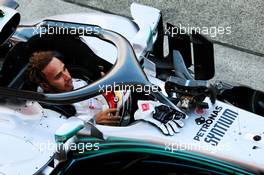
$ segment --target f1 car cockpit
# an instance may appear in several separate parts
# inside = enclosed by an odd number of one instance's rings
[[[32,90],[27,87],[23,87],[26,83],[24,76],[23,76],[26,70],[25,67],[27,66],[28,60],[32,53],[38,51],[46,51],[50,50],[57,51],[62,54],[62,61],[67,65],[69,70],[74,76],[74,77],[87,79],[87,81],[94,81],[100,78],[100,71],[104,71],[108,72],[112,66],[111,64],[102,59],[93,52],[78,36],[66,35],[45,35],[40,37],[39,35],[34,35],[29,41],[25,42],[21,42],[15,45],[9,52],[6,57],[2,68],[0,73],[1,79],[1,85],[13,88],[25,89]],[[77,71],[81,72],[78,75]]]

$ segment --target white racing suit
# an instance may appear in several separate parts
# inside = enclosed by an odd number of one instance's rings
[[[125,118],[129,115],[128,111],[130,110],[131,102],[130,91],[114,91],[116,92],[111,92],[103,93],[102,95],[98,95],[92,98],[82,101],[73,104],[76,110],[76,116],[86,121],[90,121],[94,123],[95,121],[95,115],[102,111],[107,109],[110,108],[117,108],[120,116],[124,118]],[[72,81],[74,90],[76,90],[83,87],[87,85],[88,84],[84,80],[78,79],[73,78]],[[43,92],[43,89],[39,86],[37,92]]]

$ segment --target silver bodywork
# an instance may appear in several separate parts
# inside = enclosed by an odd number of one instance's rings
[[[264,171],[264,163],[263,159],[264,151],[264,140],[256,141],[252,138],[257,135],[264,137],[264,118],[220,101],[216,101],[214,105],[211,104],[209,109],[204,111],[203,116],[207,121],[213,113],[215,116],[205,131],[201,131],[202,125],[198,125],[195,120],[201,115],[194,112],[188,114],[189,118],[185,122],[185,126],[182,128],[180,133],[173,136],[165,136],[155,127],[146,122],[140,121],[125,127],[115,127],[95,125],[103,134],[105,138],[112,137],[141,140],[156,143],[165,147],[169,153],[178,149],[184,149],[191,152],[199,153],[222,160],[239,164],[249,168]],[[33,174],[46,164],[54,155],[57,150],[56,144],[54,136],[59,127],[68,120],[65,117],[53,111],[47,109],[43,109],[37,102],[32,102],[28,101],[26,104],[16,105],[6,102],[0,106],[0,137],[2,141],[0,148],[0,174]],[[131,44],[139,61],[142,59],[145,52],[152,49],[153,44],[156,39],[156,29],[160,16],[159,10],[149,7],[143,6],[136,4],[132,4],[131,11],[133,18],[132,22],[126,18],[114,15],[102,13],[80,14],[69,14],[45,18],[36,23],[28,24],[37,27],[42,21],[47,19],[58,20],[87,24],[94,24],[106,29],[112,30],[124,36]],[[113,45],[92,37],[82,37],[84,42],[91,47],[94,52],[98,55],[111,63],[116,61],[117,50]],[[154,66],[149,59],[149,66],[146,66],[145,70],[151,82],[161,87],[165,96],[164,82],[155,77]],[[234,118],[231,124],[225,127],[218,127],[218,135],[213,132],[217,122],[224,117]],[[20,33],[21,29],[18,29],[16,34],[12,37],[21,40],[27,40],[27,37]],[[48,174],[51,167],[47,167],[43,173]],[[221,109],[216,113],[216,108]],[[214,139],[209,142],[210,137]]]
[[[42,167],[53,157],[56,150],[56,143],[54,139],[54,134],[58,127],[66,121],[59,114],[50,110],[43,109],[37,102],[27,102],[26,106],[24,105],[15,105],[9,104],[1,105],[0,130],[0,137],[2,141],[0,149],[0,174],[33,174],[39,170]]]

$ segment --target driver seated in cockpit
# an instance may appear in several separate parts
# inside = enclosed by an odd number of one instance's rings
[[[27,75],[28,80],[35,83],[39,85],[38,92],[53,93],[59,93],[72,91],[87,85],[87,84],[84,80],[72,78],[71,75],[65,66],[63,62],[59,59],[61,56],[58,52],[52,51],[40,51],[33,53],[29,60]],[[76,110],[76,114],[84,114],[94,120],[97,124],[110,125],[119,125],[120,120],[120,116],[118,116],[117,108],[114,108],[115,106],[108,105],[109,101],[102,95],[98,95],[98,96],[73,104]]]
[[[30,58],[27,73],[28,80],[38,85],[38,92],[51,93],[56,93],[69,92],[87,85],[87,83],[83,80],[73,78],[63,63],[60,59],[61,55],[57,52],[53,51],[39,51],[33,53]],[[92,121],[98,124],[118,126],[116,125],[124,125],[123,122],[127,124],[124,118],[131,115],[131,113],[126,111],[131,110],[131,94],[130,90],[121,90],[123,91],[111,92],[107,92],[92,98],[72,104],[76,110],[77,115],[80,114],[85,121]],[[134,115],[134,120],[144,120],[156,126],[166,135],[173,135],[178,132],[180,127],[183,127],[183,123],[180,119],[185,118],[185,114],[173,108],[158,102],[149,100],[145,101],[141,100],[136,100],[138,109],[136,111]],[[122,117],[122,124],[121,122]]]

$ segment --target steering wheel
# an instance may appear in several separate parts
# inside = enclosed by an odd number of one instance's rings
[[[70,73],[74,79],[75,78],[80,79],[85,81],[88,85],[95,81],[95,77],[93,77],[93,75],[90,71],[85,68],[78,66],[69,66],[71,67],[67,68]],[[127,125],[131,118],[130,114],[131,110],[131,107],[130,107],[127,109],[128,106],[121,106],[119,110],[120,122],[120,126],[124,126]],[[127,100],[129,100],[128,104],[132,105],[132,102],[131,97]],[[105,100],[107,100],[105,96],[104,95]],[[129,117],[129,118],[127,117],[128,115]],[[124,111],[127,110],[129,111]],[[69,116],[68,114],[67,116]]]

